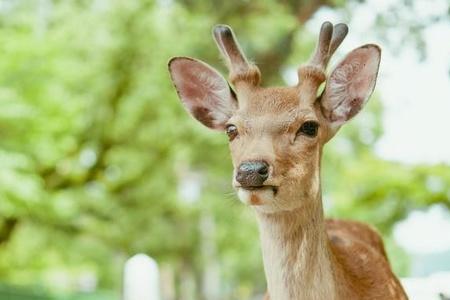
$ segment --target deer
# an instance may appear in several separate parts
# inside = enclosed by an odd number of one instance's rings
[[[261,74],[257,66],[246,58],[231,27],[227,25],[217,25],[212,29],[213,37],[224,59],[229,72],[228,81],[216,70],[204,62],[190,57],[175,57],[170,59],[168,68],[173,84],[184,107],[197,120],[208,128],[224,132],[228,135],[231,158],[234,170],[232,184],[242,202],[253,208],[258,223],[263,264],[267,285],[266,299],[279,300],[290,300],[407,299],[407,295],[390,267],[381,236],[370,226],[360,222],[331,219],[325,219],[321,193],[321,159],[324,146],[336,134],[340,127],[354,117],[366,104],[375,87],[381,56],[381,48],[374,44],[367,44],[351,50],[328,76],[326,70],[328,62],[348,33],[348,25],[341,23],[334,25],[329,22],[323,22],[315,51],[307,63],[298,68],[298,85],[283,87],[266,87],[261,85]]]

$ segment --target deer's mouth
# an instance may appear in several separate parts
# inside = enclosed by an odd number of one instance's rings
[[[253,186],[245,187],[241,186],[240,188],[242,188],[249,191],[261,191],[272,190],[275,196],[276,195],[278,191],[278,187],[269,185],[265,185],[267,186]]]

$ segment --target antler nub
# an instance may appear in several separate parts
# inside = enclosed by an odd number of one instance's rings
[[[313,57],[310,61],[310,64],[315,65],[318,67],[324,67],[328,58],[330,41],[331,41],[333,34],[333,25],[329,22],[324,22],[321,27],[319,38],[319,41],[316,48],[315,53]]]
[[[220,51],[225,59],[228,68],[230,72],[229,78],[231,82],[235,84],[239,81],[246,82],[254,85],[258,85],[260,81],[260,70],[253,64],[249,63],[239,45],[231,28],[227,25],[220,24],[215,26],[213,29],[213,36]]]
[[[325,73],[327,65],[331,57],[344,39],[348,32],[348,28],[346,24],[341,23],[334,26],[329,22],[324,22],[321,27],[318,44],[312,57],[306,65],[300,67],[298,72],[299,74],[300,84],[313,82],[313,88],[317,88],[321,83],[325,81],[326,77]]]
[[[348,32],[348,27],[345,23],[340,23],[335,25],[333,31],[333,35],[330,46],[329,51],[330,58],[333,55],[336,50],[340,45],[345,38]]]
[[[244,56],[235,38],[232,30],[229,26],[225,25],[217,25],[214,27],[213,34],[216,42],[223,56],[225,57],[227,65],[231,70],[236,71],[244,71],[248,66],[248,61]]]

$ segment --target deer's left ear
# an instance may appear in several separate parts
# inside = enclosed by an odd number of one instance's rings
[[[377,45],[369,44],[355,49],[347,55],[343,61],[338,64],[327,80],[325,90],[320,99],[322,111],[325,117],[334,127],[341,125],[350,119],[359,112],[368,100],[374,89],[378,72],[381,54],[381,50]]]

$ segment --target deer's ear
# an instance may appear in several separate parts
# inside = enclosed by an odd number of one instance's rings
[[[327,80],[325,90],[320,100],[323,114],[334,126],[339,126],[350,119],[359,112],[368,100],[374,89],[378,72],[381,54],[381,50],[377,45],[369,44],[355,49],[346,56],[343,61],[338,64]]]
[[[237,102],[226,80],[214,69],[201,61],[185,57],[174,57],[169,62],[169,70],[173,82],[180,98],[186,108],[196,119],[209,128],[223,130],[226,123],[237,107]]]

